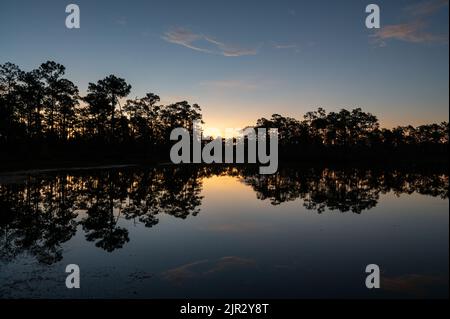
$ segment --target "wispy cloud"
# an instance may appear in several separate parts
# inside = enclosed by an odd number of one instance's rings
[[[431,1],[422,2],[417,4],[411,5],[405,8],[405,12],[411,16],[422,17],[430,16],[431,15],[443,8],[449,4],[449,0],[429,0]]]
[[[128,23],[128,21],[126,17],[122,17],[118,18],[115,22],[117,22],[115,23],[122,26],[126,26]]]
[[[215,39],[214,38],[205,36],[205,40],[210,43],[216,46],[219,50],[222,55],[231,57],[236,56],[255,55],[258,53],[256,48],[250,48],[252,49],[235,47],[234,46],[228,45]]]
[[[382,46],[386,44],[385,41],[389,39],[394,39],[414,43],[444,43],[448,41],[448,36],[444,35],[439,35],[431,33],[426,31],[427,23],[421,20],[403,24],[389,25],[384,27],[379,31],[374,34],[375,41]]]
[[[301,52],[300,51],[300,47],[298,44],[294,43],[272,43],[272,47],[275,49],[280,50],[291,50],[297,53]]]
[[[250,49],[231,47],[221,47],[223,55],[229,57],[236,57],[241,56],[256,55],[257,53],[257,49]]]
[[[298,45],[296,44],[274,44],[273,47],[277,49],[294,49],[298,48]]]
[[[162,37],[165,41],[183,46],[187,48],[206,53],[213,53],[209,50],[194,45],[195,42],[205,38],[204,37],[181,28],[171,30],[167,31]]]
[[[388,25],[385,26],[371,35],[374,43],[379,46],[387,46],[386,40],[398,40],[413,43],[448,43],[448,35],[438,34],[429,31],[429,20],[431,16],[443,8],[448,6],[449,0],[432,0],[405,7],[404,12],[408,20],[408,21],[404,23]]]
[[[162,37],[166,42],[177,44],[196,51],[212,54],[219,54],[228,57],[235,57],[252,55],[256,55],[259,51],[255,48],[241,48],[227,44],[212,37],[201,34],[194,33],[189,30],[182,28],[177,28],[166,31]]]

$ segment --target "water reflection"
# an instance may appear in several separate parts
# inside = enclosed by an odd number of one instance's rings
[[[416,193],[448,199],[448,174],[439,171],[416,171],[396,169],[388,170],[374,169],[370,170],[360,169],[333,169],[323,168],[307,169],[283,168],[275,175],[261,175],[245,172],[240,172],[245,183],[251,185],[257,194],[258,198],[262,200],[268,199],[274,206],[287,201],[302,199],[306,208],[321,213],[326,209],[347,212],[360,213],[377,205],[380,194],[392,192],[398,195]]]
[[[234,176],[253,189],[258,199],[267,200],[274,205],[298,199],[309,210],[322,213],[326,210],[355,213],[359,214],[376,206],[381,194],[392,192],[398,195],[415,193],[448,199],[448,173],[438,169],[430,171],[393,169],[340,169],[318,168],[301,169],[297,168],[283,168],[275,175],[259,175],[256,167],[219,167],[167,166],[154,168],[139,168],[135,167],[111,169],[49,173],[29,175],[21,182],[7,182],[0,184],[0,259],[5,262],[11,261],[20,254],[27,253],[33,256],[42,264],[54,264],[63,258],[62,244],[72,238],[78,231],[83,230],[86,240],[105,251],[110,252],[124,247],[130,239],[128,229],[119,225],[120,218],[141,223],[150,229],[158,224],[160,214],[166,214],[182,219],[199,214],[202,201],[201,195],[203,179],[218,175]]]

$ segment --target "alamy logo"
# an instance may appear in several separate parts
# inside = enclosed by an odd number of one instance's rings
[[[65,272],[70,274],[66,277],[65,281],[67,289],[80,288],[80,269],[78,265],[74,264],[70,264],[66,266]]]
[[[374,264],[371,264],[366,266],[366,273],[370,274],[366,277],[366,287],[369,289],[379,289],[380,287],[380,269],[378,265]]]
[[[66,8],[65,12],[70,14],[66,17],[65,24],[68,29],[74,29],[72,28],[79,29],[80,27],[80,9],[78,5],[76,4],[70,4],[66,6]]]
[[[368,4],[366,8],[366,13],[370,13],[369,14],[366,18],[365,24],[368,29],[379,29],[380,27],[380,9],[378,5],[376,4]]]
[[[265,165],[259,168],[260,174],[275,174],[278,168],[278,130],[273,128],[269,129],[263,128],[247,128],[243,130],[228,128],[225,131],[225,137],[218,136],[212,139],[204,137],[199,121],[192,124],[192,132],[185,128],[180,127],[172,130],[170,139],[178,141],[171,149],[170,154],[171,161],[176,164],[185,163],[204,163],[208,164],[215,163],[257,163]],[[206,145],[203,141],[209,141]]]

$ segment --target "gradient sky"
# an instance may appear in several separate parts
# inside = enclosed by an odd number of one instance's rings
[[[257,118],[275,113],[300,118],[305,112],[321,106],[329,111],[358,107],[377,115],[385,128],[400,125],[449,121],[449,89],[448,0],[394,1],[323,0],[295,1],[213,1],[101,1],[97,0],[47,1],[0,0],[0,63],[11,61],[27,71],[50,59],[66,65],[67,77],[79,86],[81,93],[85,93],[88,84],[111,74],[124,77],[133,87],[130,99],[152,91],[161,96],[162,102],[168,103],[186,99],[201,106],[207,126],[237,128],[255,123]],[[380,5],[382,28],[377,31],[365,29],[365,8],[370,2]],[[67,29],[65,25],[65,6],[70,3],[79,4],[81,11],[81,29]]]

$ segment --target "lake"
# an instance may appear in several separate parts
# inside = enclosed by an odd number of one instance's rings
[[[448,298],[449,268],[449,182],[447,168],[368,168],[281,167],[276,175],[259,175],[257,167],[195,166],[160,165],[156,167],[131,166],[0,173],[0,297],[6,298],[372,298]],[[370,264],[379,265],[381,272],[381,288],[369,290],[365,284],[365,267]],[[65,268],[70,263],[80,267],[81,289],[67,289]]]

